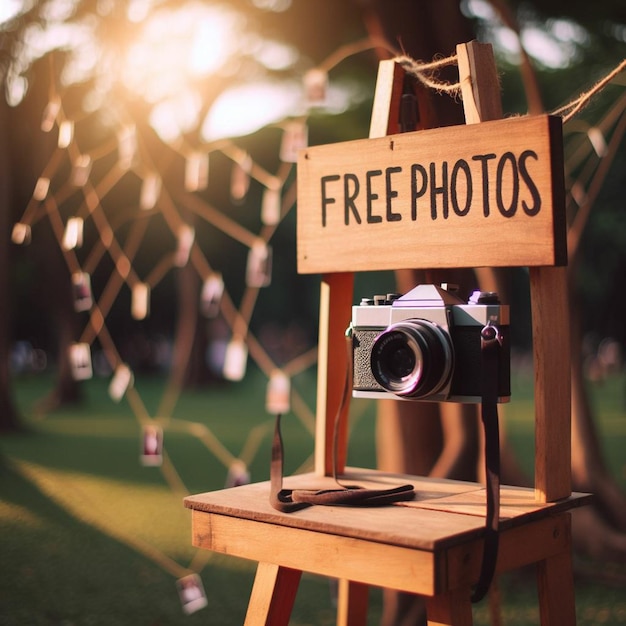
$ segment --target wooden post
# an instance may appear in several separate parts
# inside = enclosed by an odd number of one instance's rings
[[[379,62],[377,78],[370,125],[369,138],[382,137],[399,132],[398,123],[405,72],[401,65],[392,60],[384,60]]]
[[[426,598],[428,626],[472,626],[473,622],[472,617],[472,607],[469,593],[466,588],[461,587],[460,589],[443,594]]]
[[[567,537],[566,549],[537,563],[537,583],[540,613],[540,623],[544,626],[575,626],[576,620],[575,600],[572,557],[571,552],[571,513],[562,513],[563,522],[560,527]]]
[[[288,626],[289,620],[295,599],[302,571],[278,566],[273,564],[261,562],[258,566],[245,620],[245,626]]]
[[[320,308],[317,387],[315,470],[318,475],[331,476],[333,472],[335,439],[335,421],[339,420],[337,424],[338,431],[336,441],[336,472],[341,473],[345,467],[347,440],[347,420],[351,387],[351,381],[346,381],[348,359],[345,332],[350,322],[353,293],[354,276],[350,273],[326,274],[322,279],[320,298]],[[350,390],[346,390],[346,384],[350,384]]]
[[[503,114],[501,101],[500,88],[492,46],[474,41],[457,45],[457,60],[466,124],[473,124],[492,120],[501,119]]]
[[[549,502],[568,497],[571,493],[571,385],[569,319],[566,267],[539,267],[530,269],[531,309],[532,310],[535,382],[535,497],[540,501]]]
[[[367,617],[369,586],[364,584],[344,579],[339,580],[337,618],[337,626],[363,626],[367,624]]]

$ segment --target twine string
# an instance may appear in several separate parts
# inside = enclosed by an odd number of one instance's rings
[[[417,79],[425,86],[439,93],[445,93],[455,98],[461,95],[460,82],[453,83],[439,80],[436,73],[440,68],[458,64],[458,56],[454,55],[434,60],[428,63],[414,59],[407,55],[399,55],[393,58],[398,63],[411,75]],[[626,69],[626,58],[606,75],[595,83],[592,87],[568,103],[552,111],[550,115],[560,115],[563,119],[564,124],[575,116],[618,75]]]
[[[408,73],[416,78],[426,87],[440,93],[446,93],[453,97],[458,97],[461,93],[460,82],[452,83],[446,81],[442,81],[437,78],[436,71],[444,67],[457,64],[458,59],[457,55],[453,55],[443,58],[434,60],[428,63],[416,60],[406,55],[399,55],[394,58]]]
[[[617,65],[614,69],[601,79],[591,88],[567,104],[553,111],[552,115],[562,115],[563,119],[563,124],[571,119],[583,109],[590,101],[594,96],[601,92],[608,83],[619,74],[626,69],[626,58],[622,62]]]

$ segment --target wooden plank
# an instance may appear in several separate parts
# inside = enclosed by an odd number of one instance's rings
[[[288,626],[290,617],[302,572],[268,563],[259,563],[245,619],[244,626]]]
[[[337,619],[337,626],[366,626],[367,622],[367,616],[369,589],[367,585],[344,579],[339,580],[338,596]]]
[[[297,520],[301,518],[313,518],[317,511],[324,511],[324,508],[316,507],[300,512],[295,516],[282,514],[272,507],[269,500],[270,482],[265,481],[227,489],[188,496],[184,499],[185,506],[190,509],[236,515],[246,515],[252,518],[266,521],[283,520]],[[417,493],[416,499],[420,501],[432,500],[470,491],[481,490],[485,488],[478,483],[386,473],[371,469],[349,468],[340,478],[343,485],[357,485],[367,488],[383,488],[396,487],[409,483],[413,485]],[[339,486],[332,477],[319,476],[315,472],[284,477],[284,488],[317,490],[337,488]],[[335,507],[348,516],[355,515],[355,508]],[[533,490],[528,488],[529,500],[532,500]]]
[[[339,419],[336,443],[337,448],[336,461],[338,474],[343,472],[346,460],[347,440],[347,421],[351,384],[347,381],[348,355],[345,334],[350,322],[353,299],[353,288],[354,278],[351,273],[325,275],[321,284],[318,348],[318,356],[315,455],[315,469],[318,474],[328,476],[333,475],[333,462],[335,430],[335,422]]]
[[[571,491],[571,397],[569,315],[566,268],[530,268],[530,279],[535,378],[535,488],[537,500],[549,502],[568,497]]]
[[[227,516],[194,511],[192,515],[192,538],[194,546],[230,555],[330,577],[342,578],[368,585],[385,585],[400,590],[430,596],[441,583],[442,574],[436,571],[434,553],[377,542],[338,536],[331,534],[256,522]],[[326,515],[331,515],[331,509],[325,509]]]
[[[270,563],[290,569],[306,571],[324,576],[344,578],[365,585],[384,586],[423,595],[428,595],[471,586],[478,578],[482,557],[482,539],[476,538],[459,545],[440,549],[433,552],[362,539],[339,536],[333,534],[279,526],[225,516],[193,511],[193,545],[229,555]],[[559,562],[551,559],[569,549],[568,513],[502,530],[497,572],[509,571],[542,560],[548,561],[548,567],[557,566]],[[278,544],[287,549],[276,550]]]
[[[231,507],[231,514],[221,511],[214,513],[237,524],[237,518],[258,525],[258,532],[268,533],[267,528],[274,528],[278,539],[282,533],[293,529],[320,535],[327,534],[352,540],[362,540],[414,549],[431,551],[437,548],[457,544],[467,539],[480,536],[484,528],[484,517],[468,515],[456,515],[441,511],[397,506],[392,509],[385,507],[359,508],[317,506],[300,511],[296,514],[283,514],[270,510],[261,512],[244,508],[246,501],[239,501],[239,508]],[[212,549],[215,533],[205,536],[206,526],[199,526],[194,532],[195,546]],[[213,515],[207,512],[195,509],[193,521],[200,520],[202,515]],[[227,524],[222,529],[226,534],[223,539],[227,542],[232,533]],[[260,556],[255,560],[269,560]],[[306,541],[306,534],[299,540]],[[213,507],[213,511],[218,511],[220,507]],[[246,493],[241,493],[239,497],[244,498]]]
[[[313,273],[421,268],[500,266],[551,266],[565,263],[564,205],[561,174],[555,187],[553,161],[560,162],[562,150],[559,119],[548,116],[536,116],[486,122],[468,126],[439,128],[384,137],[309,148],[301,153],[298,164],[298,272]]]
[[[392,60],[381,60],[379,64],[371,116],[369,138],[376,138],[400,132],[399,125],[399,117],[405,72],[401,65]]]
[[[502,530],[500,537],[500,544],[496,572],[501,573],[522,567],[559,554],[568,548],[569,534],[569,514],[565,513],[532,522],[513,528]],[[470,586],[478,580],[483,556],[483,541],[480,539],[448,549],[445,554],[447,577],[445,583],[446,588],[452,589]]]
[[[314,531],[320,533],[326,532],[351,538],[368,540],[427,550],[448,547],[481,535],[484,526],[485,496],[483,486],[473,483],[391,475],[368,470],[357,472],[351,470],[342,482],[346,484],[355,484],[368,488],[383,488],[409,483],[413,485],[417,493],[415,500],[390,507],[377,507],[369,508],[313,506],[293,514],[285,514],[275,510],[269,503],[270,482],[258,483],[187,497],[184,504],[195,511],[211,513]],[[585,502],[587,497],[577,495],[570,500],[546,504],[534,500],[534,490],[512,487],[502,487],[503,511],[510,517],[502,519],[502,526],[517,525],[522,520],[538,519],[571,508]],[[338,486],[331,478],[309,474],[285,478],[285,487],[317,490],[334,488]]]
[[[473,124],[502,118],[503,114],[500,93],[500,87],[496,65],[491,44],[485,44],[473,41],[457,45],[457,60],[466,124]]]
[[[575,599],[571,547],[569,543],[567,548],[557,555],[549,556],[537,564],[537,576],[540,616],[542,626],[575,626],[576,622]]]
[[[500,489],[500,520],[503,527],[510,521],[515,525],[517,518],[523,516],[525,520],[536,519],[546,515],[548,511],[552,514],[558,511],[576,507],[588,502],[591,496],[584,494],[576,494],[572,500],[562,500],[556,503],[547,503],[536,499],[533,490],[517,487],[502,485]],[[484,516],[486,508],[486,489],[480,489],[443,497],[416,501],[406,505],[411,507],[468,515]]]

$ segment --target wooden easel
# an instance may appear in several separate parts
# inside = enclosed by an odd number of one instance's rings
[[[420,594],[426,597],[429,624],[472,624],[470,595],[480,570],[485,504],[485,488],[473,483],[391,475],[373,470],[345,468],[347,406],[343,408],[339,441],[339,470],[349,482],[375,488],[413,482],[418,495],[414,501],[383,508],[313,507],[290,514],[280,513],[269,505],[269,483],[260,483],[186,498],[185,505],[192,510],[193,545],[259,562],[245,624],[287,625],[302,571],[340,579],[339,624],[365,624],[368,586],[374,585]],[[586,501],[582,494],[570,494],[569,371],[566,288],[564,267],[564,224],[556,220],[547,236],[542,229],[537,239],[552,242],[530,269],[535,367],[536,455],[535,489],[501,487],[500,547],[497,572],[536,563],[542,625],[575,624],[569,509]],[[321,297],[315,473],[286,478],[285,487],[318,489],[332,486],[333,422],[341,403],[346,359],[344,335],[353,302],[353,271],[388,269],[378,256],[365,249],[361,254],[326,246],[320,262],[315,261],[318,242],[305,219],[299,219],[299,262],[310,272],[327,262],[341,271],[324,270]],[[467,123],[475,123],[501,117],[493,57],[490,47],[472,43],[457,47]],[[403,70],[392,61],[380,64],[370,136],[382,138],[394,131],[403,79]],[[506,265],[513,255],[527,255],[528,242],[522,242],[517,251],[513,243],[506,251],[461,249],[470,268],[488,258],[495,265]],[[304,154],[299,176],[307,189],[307,161],[313,165],[316,158],[326,159],[327,152],[311,150]],[[447,257],[424,251],[424,267],[449,267]],[[404,268],[401,246],[392,255],[393,268]],[[401,135],[391,140],[390,149],[402,150]]]
[[[538,501],[549,502],[568,497],[571,492],[571,466],[569,438],[561,439],[570,429],[569,321],[566,281],[566,267],[549,265],[529,266],[532,314],[535,375],[535,440],[536,444],[535,485]],[[332,421],[340,401],[346,357],[342,342],[338,340],[345,332],[345,320],[350,319],[353,296],[353,275],[349,273],[326,273],[323,278],[320,320],[320,335],[329,337],[328,346],[320,344],[320,371],[318,377],[318,412],[316,442],[316,471],[330,476],[332,467],[329,453],[333,429]],[[473,42],[456,47],[466,124],[476,124],[502,118],[502,111],[497,73],[491,46]],[[398,133],[400,102],[405,71],[394,61],[384,61],[380,63],[370,129],[370,139]],[[361,269],[381,269],[377,264],[365,255]],[[558,243],[554,255],[565,258],[564,243]],[[565,221],[553,227],[562,231],[561,239],[565,232]],[[496,251],[492,264],[502,265]],[[554,167],[562,170],[562,163],[554,163]],[[346,450],[342,442],[339,450]],[[438,259],[432,259],[434,268]],[[522,238],[520,248],[526,244]],[[325,412],[319,411],[326,404]],[[340,344],[341,348],[331,353]]]

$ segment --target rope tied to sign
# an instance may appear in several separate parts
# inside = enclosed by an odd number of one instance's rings
[[[436,74],[436,70],[447,66],[459,64],[457,55],[452,55],[448,57],[433,60],[432,62],[426,63],[414,59],[406,55],[395,56],[393,60],[400,64],[408,73],[418,79],[424,86],[440,93],[446,93],[455,98],[461,95],[461,89],[460,82],[451,83],[437,79]]]
[[[455,98],[461,97],[461,89],[460,82],[452,83],[439,80],[436,76],[436,70],[451,65],[458,65],[458,56],[454,55],[434,60],[428,63],[416,60],[407,55],[397,55],[393,60],[400,64],[407,72],[414,77],[426,87],[440,93],[445,93]],[[595,85],[568,103],[554,110],[550,114],[562,117],[564,124],[573,118],[577,114],[618,75],[626,69],[626,59],[624,59],[617,66],[601,79],[597,81]]]

